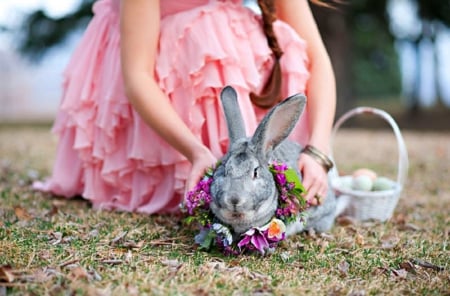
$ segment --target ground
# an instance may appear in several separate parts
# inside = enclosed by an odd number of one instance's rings
[[[193,245],[193,231],[185,226],[178,216],[147,216],[138,214],[94,211],[86,200],[69,200],[31,191],[30,183],[49,174],[53,160],[56,144],[47,127],[3,126],[0,130],[0,295],[436,295],[450,295],[450,266],[448,245],[450,230],[450,183],[448,179],[450,167],[450,132],[402,130],[409,157],[408,177],[393,216],[386,222],[369,221],[360,222],[348,217],[340,217],[331,231],[323,234],[309,233],[298,235],[284,242],[270,256],[247,255],[229,258],[215,252],[210,253],[199,250]],[[367,128],[339,129],[334,139],[333,154],[340,174],[348,174],[359,167],[368,167],[395,180],[398,168],[397,142],[391,130]]]

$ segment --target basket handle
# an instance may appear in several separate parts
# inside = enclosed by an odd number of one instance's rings
[[[389,123],[395,134],[398,145],[399,155],[398,166],[397,183],[402,186],[406,180],[408,168],[408,156],[406,146],[403,139],[399,128],[394,119],[386,112],[382,110],[376,108],[368,107],[357,107],[347,112],[340,117],[335,124],[332,131],[331,138],[331,145],[340,126],[347,120],[351,117],[355,115],[364,114],[372,114],[377,115],[381,117]],[[335,164],[335,167],[331,173],[333,177],[338,177],[338,171]]]

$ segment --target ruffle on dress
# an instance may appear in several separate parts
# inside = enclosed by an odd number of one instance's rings
[[[186,158],[170,146],[145,124],[133,109],[125,96],[121,77],[119,47],[120,38],[118,13],[111,0],[102,0],[94,5],[94,16],[65,71],[63,97],[53,130],[59,137],[58,149],[52,176],[47,182],[34,184],[37,189],[68,197],[80,195],[91,201],[94,207],[100,209],[156,213],[176,211],[181,200],[190,165]],[[273,59],[261,26],[260,16],[237,3],[224,1],[210,1],[208,4],[166,16],[161,21],[160,41],[155,74],[162,90],[167,95],[175,109],[194,134],[207,145],[215,156],[220,157],[226,152],[228,135],[219,99],[220,90],[226,85],[232,85],[238,92],[240,104],[248,134],[252,133],[266,111],[255,108],[250,102],[249,92],[260,91],[271,71]],[[305,42],[285,23],[278,21],[273,26],[284,53],[280,61],[283,74],[282,92],[286,97],[299,92],[305,92],[306,82],[309,76]],[[291,135],[292,139],[304,144],[308,136],[307,116],[305,112]]]

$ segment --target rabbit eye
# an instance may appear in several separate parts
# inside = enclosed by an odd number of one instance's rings
[[[257,178],[259,174],[258,171],[258,167],[256,167],[253,172],[253,179]]]

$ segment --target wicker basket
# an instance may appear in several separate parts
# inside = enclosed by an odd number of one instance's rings
[[[339,127],[348,119],[354,115],[365,114],[373,114],[379,116],[388,122],[394,131],[398,145],[399,155],[397,181],[392,181],[392,189],[379,191],[361,191],[352,189],[345,185],[350,183],[353,176],[339,176],[336,164],[331,173],[331,186],[338,196],[344,200],[349,201],[343,213],[360,221],[371,220],[371,219],[385,221],[391,218],[399,199],[407,175],[408,165],[408,157],[405,144],[398,127],[393,118],[386,112],[379,109],[368,107],[358,107],[347,112],[337,121],[333,128],[331,140],[333,140]]]

